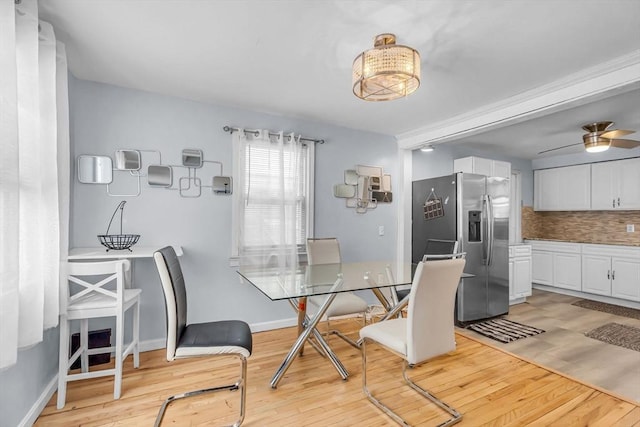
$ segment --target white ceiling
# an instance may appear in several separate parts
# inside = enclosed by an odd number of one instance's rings
[[[396,136],[424,129],[555,82],[584,70],[627,56],[640,54],[640,1],[634,0],[482,0],[369,1],[285,0],[39,0],[41,18],[53,24],[58,38],[66,44],[70,71],[79,78],[202,101],[306,119]],[[617,91],[615,97],[600,96],[597,102],[457,141],[487,146],[517,157],[534,158],[539,150],[580,141],[580,125],[596,120],[616,121],[616,127],[640,131],[640,89],[638,75],[628,89]],[[396,33],[398,42],[416,48],[422,56],[422,83],[417,92],[407,98],[386,102],[365,102],[354,97],[351,86],[351,63],[358,53],[372,47],[375,35],[386,32]]]

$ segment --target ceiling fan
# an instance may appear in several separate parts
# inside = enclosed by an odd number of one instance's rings
[[[583,135],[583,143],[587,152],[594,153],[604,151],[612,147],[631,149],[640,146],[640,141],[627,139],[620,139],[618,138],[635,132],[630,130],[614,129],[608,130],[614,123],[610,121],[590,123],[581,127],[588,133]],[[581,144],[576,143],[542,151],[537,154],[541,154],[569,147]]]

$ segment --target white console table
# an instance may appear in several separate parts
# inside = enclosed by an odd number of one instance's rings
[[[152,258],[154,252],[162,247],[154,247],[136,246],[134,245],[130,250],[111,250],[107,251],[105,247],[86,247],[72,248],[69,250],[68,261],[87,260],[102,260],[125,259],[148,258]],[[178,256],[182,256],[183,252],[181,246],[172,245]]]
[[[143,258],[153,258],[153,253],[164,246],[151,247],[139,246],[134,245],[130,250],[109,250],[108,252],[104,246],[96,247],[86,247],[70,248],[67,259],[70,261],[89,261],[127,259],[131,260],[131,267],[125,274],[126,283],[130,285],[132,282],[134,264],[133,260]],[[172,245],[177,255],[182,257],[183,251],[181,246]]]

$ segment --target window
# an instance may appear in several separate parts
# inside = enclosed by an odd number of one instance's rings
[[[313,177],[314,143],[302,143],[294,135],[271,134],[267,131],[261,131],[257,137],[251,132],[238,131],[233,134],[235,175],[234,207],[233,220],[233,257],[259,259],[261,263],[272,263],[275,257],[297,257],[306,252],[306,238],[312,235],[313,213]]]

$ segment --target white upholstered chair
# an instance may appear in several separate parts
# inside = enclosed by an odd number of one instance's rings
[[[458,241],[450,240],[428,239],[426,243],[424,257],[423,255],[423,260],[430,260],[445,259],[453,257],[453,255],[457,253],[458,245]],[[404,289],[395,289],[397,300],[400,301],[404,299],[410,293],[410,288],[406,288]]]
[[[358,314],[362,316],[364,322],[366,325],[366,314],[368,310],[368,305],[367,301],[351,292],[342,292],[337,294],[334,300],[325,313],[327,320],[328,330],[327,334],[334,334],[338,336],[354,347],[359,348],[358,344],[353,340],[338,330],[332,330],[330,326],[330,319],[334,317]],[[310,238],[306,240],[308,265],[328,264],[341,263],[341,257],[339,243],[336,238]],[[309,297],[309,304],[312,311],[317,310],[326,298],[322,296]]]
[[[129,354],[133,354],[134,367],[139,367],[139,331],[140,289],[125,289],[125,276],[131,267],[128,260],[102,262],[73,262],[67,263],[68,278],[66,292],[61,298],[60,317],[60,340],[57,409],[65,407],[67,382],[103,376],[114,375],[114,399],[119,399],[121,394],[122,374],[123,361]],[[89,319],[104,317],[115,317],[116,321],[114,342],[112,346],[89,349],[88,338]],[[115,368],[89,371],[89,356],[106,352],[115,353]],[[76,320],[80,320],[80,347],[70,356],[70,323]],[[132,340],[128,345],[124,344],[125,326],[125,314],[129,309],[133,309],[132,330]],[[79,357],[81,361],[81,373],[69,373],[71,366]]]
[[[220,391],[239,391],[239,416],[232,426],[240,426],[245,415],[247,358],[252,354],[252,335],[248,324],[238,320],[226,320],[187,324],[187,298],[184,278],[177,255],[172,247],[168,246],[159,250],[154,253],[154,258],[160,278],[165,298],[167,329],[166,354],[167,362],[180,358],[223,356],[230,356],[237,357],[240,362],[240,377],[232,384],[181,393],[168,397],[164,402],[160,409],[156,419],[155,426],[159,426],[161,422],[168,405],[175,400]]]
[[[451,418],[440,426],[451,425],[461,420],[462,415],[411,380],[407,374],[407,367],[417,365],[437,356],[453,351],[456,347],[454,331],[454,311],[456,291],[466,260],[459,258],[445,260],[420,262],[417,267],[410,292],[407,317],[387,320],[366,326],[359,331],[362,343],[363,379],[363,390],[368,399],[401,425],[409,425],[402,417],[391,410],[370,392],[367,382],[367,357],[366,353],[367,343],[376,342],[403,359],[402,375],[406,383],[421,395],[430,400],[450,414]]]

